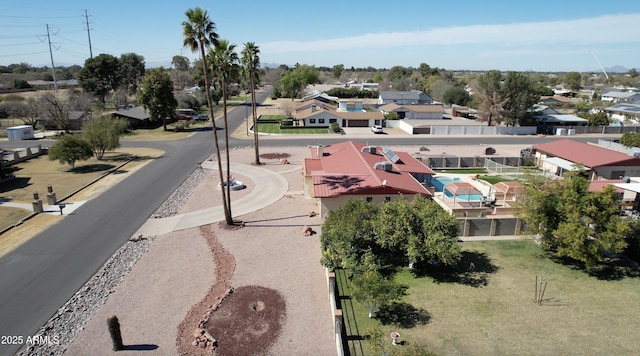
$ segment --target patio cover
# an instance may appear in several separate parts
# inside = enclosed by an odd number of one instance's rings
[[[465,182],[456,182],[445,185],[444,189],[449,192],[455,196],[460,195],[477,195],[483,193],[477,189],[469,183]]]
[[[564,170],[569,171],[575,171],[579,170],[575,163],[558,157],[551,157],[549,158],[544,158],[543,161],[545,162],[561,168]],[[590,169],[590,167],[586,167],[584,168]]]

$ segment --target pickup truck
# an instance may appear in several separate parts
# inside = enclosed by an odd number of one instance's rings
[[[520,151],[520,157],[531,157],[535,156],[536,151],[534,148],[530,147],[526,147]]]

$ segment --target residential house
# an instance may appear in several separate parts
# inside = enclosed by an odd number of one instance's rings
[[[536,104],[528,111],[532,112],[539,126],[585,126],[588,124],[588,120],[571,114],[562,114],[555,108],[546,105]]]
[[[379,109],[385,114],[392,112],[397,112],[399,119],[430,120],[442,120],[444,113],[444,107],[439,104],[417,105],[400,105],[395,103],[391,103],[380,106]]]
[[[46,114],[42,117],[36,120],[36,127],[43,127],[47,129],[75,130],[81,130],[84,122],[92,118],[92,114],[90,112],[78,111],[71,111],[66,114],[68,119],[59,121],[53,118],[50,114]]]
[[[539,104],[545,106],[552,108],[556,110],[558,114],[570,114],[574,113],[575,109],[575,105],[580,99],[570,98],[563,95],[554,95],[552,96],[541,96]]]
[[[335,106],[318,102],[303,103],[296,108],[295,115],[295,119],[304,126],[312,126],[327,127],[336,121],[342,127],[370,127],[374,125],[383,125],[384,121],[384,115],[378,111],[363,111],[362,104],[358,105],[353,101],[341,101],[341,106],[336,108]],[[350,102],[355,108],[359,107],[360,111],[349,111]]]
[[[640,93],[632,91],[609,91],[601,94],[601,100],[604,102],[622,103],[626,103],[639,104],[640,102]]]
[[[432,104],[434,101],[429,95],[421,91],[417,90],[410,90],[408,91],[384,91],[380,93],[378,100],[378,105],[383,105],[391,103],[395,103],[401,105],[417,105]]]
[[[148,128],[157,127],[162,125],[162,120],[151,120],[150,115],[145,108],[141,106],[136,106],[131,105],[127,106],[124,106],[118,109],[116,112],[112,113],[112,117],[117,118],[123,118],[127,120],[129,127],[134,128]]]
[[[625,176],[640,176],[640,158],[599,146],[566,139],[563,139],[532,146],[536,151],[535,161],[537,166],[542,168],[545,172],[559,176],[563,176],[566,171],[576,171],[583,168],[589,180],[604,179],[619,179]]]
[[[631,122],[632,124],[636,124],[640,123],[640,104],[620,103],[622,104],[617,104],[610,107],[604,108],[604,111],[608,113],[611,118],[619,122],[625,123],[626,122]]]
[[[310,196],[318,199],[320,213],[323,217],[327,212],[340,206],[350,199],[362,199],[373,202],[382,202],[394,200],[402,196],[409,199],[418,194],[427,197],[432,197],[426,186],[434,172],[408,153],[404,152],[395,152],[388,148],[373,146],[368,146],[363,143],[348,141],[328,146],[321,146],[311,147],[311,157],[305,159],[303,170],[306,193]]]

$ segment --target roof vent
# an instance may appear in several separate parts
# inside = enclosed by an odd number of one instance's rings
[[[386,171],[392,171],[392,165],[390,162],[386,161],[381,161],[375,163],[373,168],[376,169]]]
[[[376,154],[376,146],[364,146],[361,150],[361,152],[367,152],[371,154]]]

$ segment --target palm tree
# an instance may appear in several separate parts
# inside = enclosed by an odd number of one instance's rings
[[[227,113],[227,85],[238,78],[239,74],[238,54],[235,52],[236,44],[230,44],[228,40],[220,40],[209,52],[207,56],[207,64],[211,66],[211,70],[218,79],[222,88],[223,112],[225,131],[225,139],[227,174],[226,180],[228,183],[225,187],[227,191],[227,204],[231,212],[230,189],[231,184],[229,147],[229,135]],[[234,224],[233,220],[231,220],[228,224]]]
[[[255,91],[256,83],[259,82],[260,68],[260,59],[258,55],[260,52],[259,47],[253,42],[246,42],[244,46],[242,53],[243,75],[249,82],[252,100],[252,108],[253,126],[255,157],[255,164],[260,165],[258,132],[257,129],[257,120]]]
[[[225,186],[219,145],[211,95],[208,67],[206,64],[205,48],[218,43],[218,35],[216,31],[215,23],[209,18],[208,11],[198,7],[192,9],[188,9],[185,13],[187,20],[182,23],[184,39],[184,46],[190,48],[193,52],[200,51],[200,58],[203,64],[203,72],[210,119],[212,123],[212,129],[214,137],[221,187]],[[221,188],[223,202],[223,206],[226,224],[233,224],[231,213],[226,196],[228,192]]]

